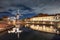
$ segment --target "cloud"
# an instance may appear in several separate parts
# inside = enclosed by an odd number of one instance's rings
[[[60,1],[56,0],[58,1],[52,1],[47,4],[45,4],[41,7],[42,6],[38,7],[40,6],[36,7],[32,7],[35,11],[37,13],[47,13],[51,14],[60,13]]]
[[[34,11],[34,12],[39,13],[43,12],[41,13],[60,13],[59,10],[60,12],[60,0],[0,0],[0,12],[6,11],[11,8],[13,9],[17,9],[19,7],[17,6],[21,7],[18,5],[22,5],[21,4],[33,9]]]

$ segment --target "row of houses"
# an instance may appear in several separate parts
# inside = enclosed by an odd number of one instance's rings
[[[41,29],[41,31],[46,31],[46,29],[51,29],[51,31],[50,30],[48,32],[50,31],[50,32],[59,32],[59,30],[56,30],[60,28],[60,14],[38,14],[38,15],[31,18],[27,18],[27,19],[25,19],[25,21],[27,24],[25,26],[29,26],[31,28],[35,30],[40,30]],[[34,27],[32,25],[34,25]],[[39,28],[41,28],[39,29]],[[38,25],[38,26],[37,26]],[[36,27],[35,27],[36,26]],[[38,28],[37,27],[38,27]],[[48,27],[48,28],[47,28]],[[54,30],[53,29],[54,29]],[[53,31],[52,31],[53,30]]]

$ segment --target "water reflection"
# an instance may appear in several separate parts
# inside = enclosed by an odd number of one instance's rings
[[[8,32],[4,33],[1,37],[0,35],[0,40],[51,40],[54,36],[55,34],[46,33],[42,32],[35,31],[29,28],[21,27],[21,29],[19,29],[24,31],[20,34],[19,35],[20,37],[18,39],[17,34],[13,33],[15,34],[10,33],[12,34],[8,34]]]
[[[49,32],[49,33],[59,33],[59,31],[57,31],[57,29],[52,26],[45,26],[44,24],[42,27],[41,25],[34,25],[34,24],[30,25],[27,24],[26,26],[30,26],[31,29],[33,29],[33,30],[37,30],[37,31]],[[56,31],[57,31],[57,32]]]

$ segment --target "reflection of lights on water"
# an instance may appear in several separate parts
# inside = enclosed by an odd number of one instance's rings
[[[45,29],[45,25],[43,25],[43,29],[41,29],[45,31],[46,27]]]
[[[21,33],[18,33],[17,36],[19,39],[20,35],[19,34]]]
[[[58,32],[57,30],[57,34],[60,34],[59,30]]]
[[[17,33],[17,34],[18,39],[20,35],[19,34],[23,31],[18,29],[20,28],[13,28],[13,30],[7,32],[10,33]]]
[[[44,26],[46,25],[42,26],[36,25],[38,26],[34,25],[30,25],[30,28],[34,29],[32,30],[44,31],[45,32],[56,33],[56,28],[55,30],[52,26],[48,27]],[[57,33],[58,33],[58,32],[57,31]]]
[[[51,30],[53,27],[54,26],[50,26]]]
[[[52,30],[56,33],[56,31],[57,29]]]

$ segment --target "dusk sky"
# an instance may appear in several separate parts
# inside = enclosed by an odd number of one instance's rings
[[[36,13],[50,13],[48,14],[56,13],[60,13],[60,0],[0,0],[0,12],[2,12],[6,11],[11,8],[13,9],[17,9],[18,8],[17,5],[23,4],[24,5],[32,9],[34,9],[32,10]]]

